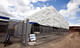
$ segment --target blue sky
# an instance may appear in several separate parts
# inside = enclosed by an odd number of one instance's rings
[[[36,7],[43,7],[45,5],[49,6],[53,5],[58,11],[62,9],[68,9],[66,7],[67,3],[71,0],[50,0],[45,2],[39,1],[35,3],[31,3]]]

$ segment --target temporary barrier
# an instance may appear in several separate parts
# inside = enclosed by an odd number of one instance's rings
[[[6,34],[3,33],[5,33],[9,32],[8,31],[9,19],[10,18],[6,17],[0,16],[0,42],[3,42],[5,40]],[[5,38],[2,38],[3,37]]]

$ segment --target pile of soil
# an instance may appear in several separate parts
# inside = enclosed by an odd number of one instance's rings
[[[80,33],[78,32],[74,32],[72,33],[71,33],[62,39],[61,40],[61,41],[54,43],[54,41],[51,42],[38,47],[39,48],[80,48]]]

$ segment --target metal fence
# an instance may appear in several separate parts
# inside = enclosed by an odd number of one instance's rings
[[[62,37],[63,37],[68,34],[69,30],[67,29],[54,27],[49,26],[45,26],[38,24],[32,24],[31,31],[32,33],[36,34],[37,41],[35,42],[37,42],[37,46],[41,44],[47,43],[48,42],[52,40],[56,40],[61,38]]]
[[[18,41],[22,43],[27,46],[27,43],[29,42],[27,42],[29,38],[28,35],[32,33],[35,34],[36,34],[37,41],[35,41],[39,44],[41,44],[45,42],[49,42],[48,41],[57,39],[63,36],[68,33],[68,29],[58,28],[57,27],[45,26],[38,24],[29,24],[29,20],[23,21],[11,21],[13,20],[9,21],[9,26],[7,25],[9,28],[8,29],[11,35],[11,40],[14,41]],[[6,27],[5,29],[7,29]],[[0,38],[0,40],[1,40],[1,39]]]
[[[14,21],[14,20],[10,20],[9,22],[6,23],[6,25],[3,25],[5,22],[3,24],[0,24],[0,42],[4,42],[4,40],[6,39],[8,32],[11,36],[10,36],[11,38],[10,39],[12,42],[20,42],[27,46],[28,33],[30,31],[28,26],[30,25],[28,24],[28,20],[25,21]],[[0,22],[0,23],[2,23]],[[4,31],[2,32],[2,31]],[[3,32],[4,32],[4,33]],[[3,33],[3,34],[2,34]]]

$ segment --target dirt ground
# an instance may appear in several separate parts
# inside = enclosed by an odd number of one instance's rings
[[[79,32],[74,32],[72,33],[71,33],[63,38],[59,41],[54,43],[54,41],[51,41],[47,43],[41,45],[35,46],[37,45],[28,47],[29,48],[80,48],[80,36]],[[0,44],[0,48],[25,48],[21,43],[16,43],[9,46],[5,47],[2,45],[4,44]]]
[[[62,39],[61,40],[61,41],[54,43],[54,41],[52,41],[46,44],[35,47],[38,48],[80,48],[80,36],[79,32],[73,32],[75,33],[71,33]]]

